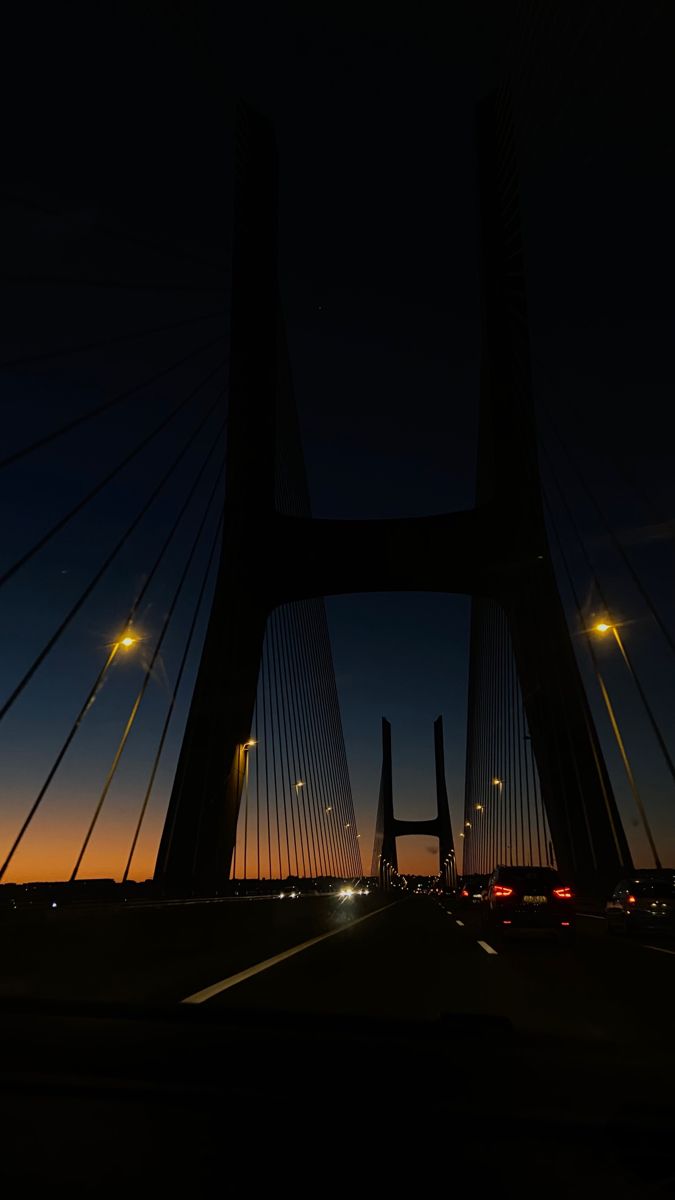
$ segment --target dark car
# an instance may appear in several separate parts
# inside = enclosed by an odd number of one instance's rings
[[[626,933],[657,932],[675,935],[675,869],[659,870],[636,871],[632,876],[621,881],[616,887],[605,908],[609,931]]]
[[[456,897],[459,903],[464,906],[470,906],[481,903],[483,899],[489,876],[485,875],[472,874],[463,877],[457,890]]]
[[[571,937],[575,924],[576,909],[572,890],[551,867],[524,867],[498,866],[489,879],[483,909],[483,915],[486,928],[494,933],[508,933],[517,929],[542,930],[557,933],[562,939]]]

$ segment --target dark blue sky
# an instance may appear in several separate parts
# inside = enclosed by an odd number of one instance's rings
[[[535,388],[543,431],[548,404],[623,536],[668,622],[673,611],[672,518],[672,336],[673,86],[664,28],[646,22],[637,35],[620,14],[610,23],[597,8],[566,3],[535,19],[533,37],[523,39],[518,5],[466,2],[441,13],[431,4],[398,14],[388,6],[261,5],[233,15],[214,4],[191,4],[189,13],[152,2],[118,7],[105,32],[94,10],[76,20],[90,53],[75,54],[60,15],[4,84],[18,118],[7,134],[4,207],[2,356],[215,312],[215,321],[61,365],[5,372],[1,413],[9,447],[108,396],[226,327],[231,193],[231,96],[241,94],[274,119],[280,151],[280,278],[314,514],[357,518],[423,514],[472,505],[479,378],[479,312],[473,136],[475,101],[509,67],[514,70]],[[394,724],[395,799],[402,815],[429,815],[432,802],[432,721],[443,713],[453,817],[462,811],[468,608],[465,598],[411,595],[332,598],[327,603],[351,771],[367,866],[378,782],[380,716]],[[2,730],[4,836],[35,790],[180,498],[180,478],[107,583]],[[192,366],[101,424],[95,443],[87,435],[4,475],[0,497],[5,563],[94,480],[201,374]],[[118,485],[3,594],[3,695],[109,541],[136,509],[149,465],[141,458]],[[88,745],[58,778],[23,869],[37,871],[41,856],[69,863],[58,814],[69,807],[84,824],[138,664],[120,663],[87,724]],[[607,583],[669,739],[673,728],[672,657],[553,442],[565,491]],[[159,672],[148,700],[147,738],[132,742],[88,867],[89,873],[117,871],[137,802],[137,778],[148,768],[168,686]],[[671,841],[674,793],[619,664],[607,658],[607,673],[646,798],[664,845]],[[186,706],[181,702],[139,858],[139,873],[149,870]],[[26,287],[17,280],[64,275],[153,282],[146,289]],[[595,707],[626,825],[641,857],[631,801],[601,710]],[[176,551],[143,614],[150,633],[157,629],[182,560]],[[557,502],[558,517],[583,597],[589,598],[588,575]],[[177,452],[191,424],[186,414],[165,434],[162,455]],[[208,428],[185,466],[184,482],[208,445]],[[181,650],[166,646],[164,669],[170,680]],[[423,847],[401,861],[421,869],[431,857]],[[636,478],[649,500],[641,501],[616,464]],[[199,499],[184,531],[183,551],[195,526]],[[185,622],[196,591],[196,577],[185,599]],[[217,348],[203,354],[205,367],[218,361]]]

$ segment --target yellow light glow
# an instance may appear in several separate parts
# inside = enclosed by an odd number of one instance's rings
[[[500,779],[496,777],[492,779],[492,784],[496,786],[501,786],[503,781]]]
[[[128,635],[120,639],[120,645],[128,648],[135,644],[137,639]]]
[[[610,630],[611,626],[605,622],[598,622],[594,627],[595,631],[600,633],[604,633]]]
[[[295,785],[296,788],[301,788],[305,786],[303,781],[297,781]]]
[[[250,740],[245,743],[244,744],[242,749],[247,750],[253,747],[257,744],[255,740],[254,739],[250,739]]]

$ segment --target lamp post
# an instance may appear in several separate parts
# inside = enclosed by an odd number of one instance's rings
[[[643,802],[641,798],[610,698],[600,672],[596,671],[598,681],[613,732],[626,773],[636,807],[657,868],[661,868],[661,863]],[[608,632],[612,633],[633,679],[635,678],[618,630],[614,624],[607,621],[600,621],[593,627],[593,631],[603,636]]]

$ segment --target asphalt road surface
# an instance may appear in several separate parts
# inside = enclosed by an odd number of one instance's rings
[[[393,901],[375,892],[368,896],[239,901],[182,906],[50,911],[5,915],[1,929],[3,958],[0,998],[36,998],[59,1001],[158,1004],[189,1003],[281,1012],[432,1020],[443,1014],[483,1014],[507,1017],[519,1031],[612,1040],[615,1044],[675,1050],[675,1023],[672,1018],[675,983],[675,944],[642,943],[608,935],[603,918],[579,916],[577,936],[571,945],[559,945],[544,936],[524,934],[495,942],[481,931],[478,910],[460,910],[429,895]]]
[[[517,1028],[531,1032],[580,1036],[626,1044],[632,1041],[675,1047],[673,1004],[675,985],[675,946],[659,948],[607,935],[604,919],[580,916],[576,940],[570,945],[559,945],[544,935],[521,934],[493,942],[482,931],[477,910],[456,911],[425,895],[400,901],[242,981],[223,975],[220,980],[231,985],[212,995],[195,992],[202,1003],[260,1009],[414,1019],[436,1019],[440,1014],[465,1013],[506,1016]],[[202,988],[218,983],[217,971],[212,980],[199,982]]]
[[[277,1187],[293,1146],[342,1147],[345,1133],[377,1151],[366,1157],[381,1188],[383,1153],[392,1187],[428,1166],[431,1145],[445,1186],[459,1162],[470,1164],[483,1190],[508,1193],[515,1172],[521,1195],[540,1195],[542,1179],[550,1200],[621,1200],[672,1195],[675,1049],[672,1010],[675,946],[655,947],[608,936],[603,919],[581,916],[577,939],[567,946],[529,935],[495,943],[483,935],[477,910],[457,910],[429,895],[397,899],[375,894],[347,899],[332,897],[4,912],[0,925],[3,970],[0,982],[0,1115],[5,1133],[4,1176],[45,1193],[57,1175],[82,1190],[104,1170],[118,1195],[139,1177],[156,1188],[158,1178],[191,1194],[197,1184],[220,1187],[233,1147],[255,1146],[239,1156],[246,1171],[271,1175],[263,1190]],[[357,1161],[336,1155],[326,1160],[340,1195],[352,1184]],[[379,1118],[386,1124],[388,1141],[377,1142]]]

